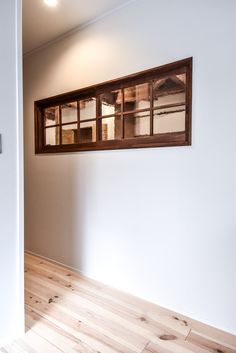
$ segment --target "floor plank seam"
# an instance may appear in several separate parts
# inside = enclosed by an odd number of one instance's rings
[[[152,341],[148,341],[147,343],[140,353],[144,353],[146,350],[148,346],[151,342]]]
[[[188,339],[192,331],[192,329],[191,327],[187,335],[184,340],[187,341],[188,341]]]
[[[47,338],[43,336],[34,329],[34,327],[27,327],[28,329],[33,331],[36,335],[40,337],[45,341],[51,346],[52,346],[63,353],[65,352],[62,350],[52,342],[47,339]]]

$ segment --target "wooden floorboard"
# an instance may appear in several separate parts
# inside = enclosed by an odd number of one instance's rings
[[[236,337],[221,331],[212,328],[134,297],[120,292],[82,276],[78,273],[67,268],[33,255],[25,254],[25,306],[26,332],[24,337],[1,349],[0,353],[236,353]]]

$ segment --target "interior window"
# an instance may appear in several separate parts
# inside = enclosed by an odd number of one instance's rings
[[[68,152],[105,149],[148,147],[191,145],[191,101],[192,79],[192,57],[175,63],[156,68],[81,90],[36,102],[36,138],[36,153]]]

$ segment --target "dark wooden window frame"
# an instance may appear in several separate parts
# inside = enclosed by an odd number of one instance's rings
[[[54,153],[84,151],[118,149],[140,148],[153,147],[182,146],[191,145],[191,117],[192,95],[192,58],[188,58],[169,64],[147,70],[121,78],[63,94],[41,100],[35,102],[35,153]],[[109,140],[105,141],[101,140],[100,132],[101,116],[99,100],[99,95],[105,92],[118,89],[122,89],[135,85],[152,81],[168,75],[183,73],[184,71],[186,75],[185,128],[185,132],[180,132],[162,133],[153,135],[153,115],[154,109],[152,103],[150,109],[150,126],[151,132],[150,136],[129,138],[125,139]],[[49,146],[44,144],[45,138],[44,113],[44,109],[53,106],[59,106],[59,120],[61,124],[61,105],[67,103],[89,98],[90,97],[96,97],[96,142],[80,143],[65,145],[61,145]],[[77,121],[78,127],[78,137],[80,128],[79,115],[79,108]],[[123,122],[123,112],[121,108],[120,114]],[[62,129],[60,126],[60,138],[61,140]],[[139,112],[142,110],[136,110],[133,112]]]

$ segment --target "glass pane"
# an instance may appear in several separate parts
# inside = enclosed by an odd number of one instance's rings
[[[96,142],[96,121],[90,121],[88,122],[80,123],[80,140],[79,138],[80,143]]]
[[[96,98],[92,97],[87,99],[79,101],[80,109],[80,121],[85,120],[91,119],[95,119],[96,117]]]
[[[154,134],[165,133],[178,132],[185,131],[185,106],[178,106],[177,108],[173,107],[174,108],[170,108],[154,110],[154,124],[153,128],[154,130]]]
[[[153,91],[154,97],[154,107],[157,107],[165,105],[181,104],[185,104],[185,98],[186,78],[186,74],[182,74],[180,75],[174,75],[168,76],[158,80],[154,81]]]
[[[117,116],[115,117],[104,118],[103,117],[101,127],[102,125],[102,140],[106,141],[107,140],[111,140],[120,139],[122,135],[122,131],[121,116]]]
[[[136,137],[149,136],[150,134],[150,113],[148,110],[147,112],[125,115],[124,120],[124,132],[125,138],[132,138]]]
[[[53,107],[46,108],[44,111],[45,125],[45,126],[49,126],[59,124],[59,107],[57,106]]]
[[[150,107],[150,87],[148,83],[143,83],[145,84],[142,84],[127,88],[124,89],[124,111],[134,110],[151,108]]]
[[[68,103],[61,106],[62,122],[63,123],[76,122],[77,120],[77,102],[70,102],[72,103]]]
[[[62,144],[72,144],[77,143],[77,136],[78,130],[77,123],[75,124],[71,124],[62,126]]]
[[[106,115],[110,115],[121,112],[122,94],[121,90],[114,90],[116,91],[107,92],[100,95],[101,112],[102,116]]]
[[[45,145],[48,146],[52,146],[59,145],[60,143],[60,129],[57,125],[57,127],[53,127],[47,128],[45,130],[45,140],[46,138]]]

